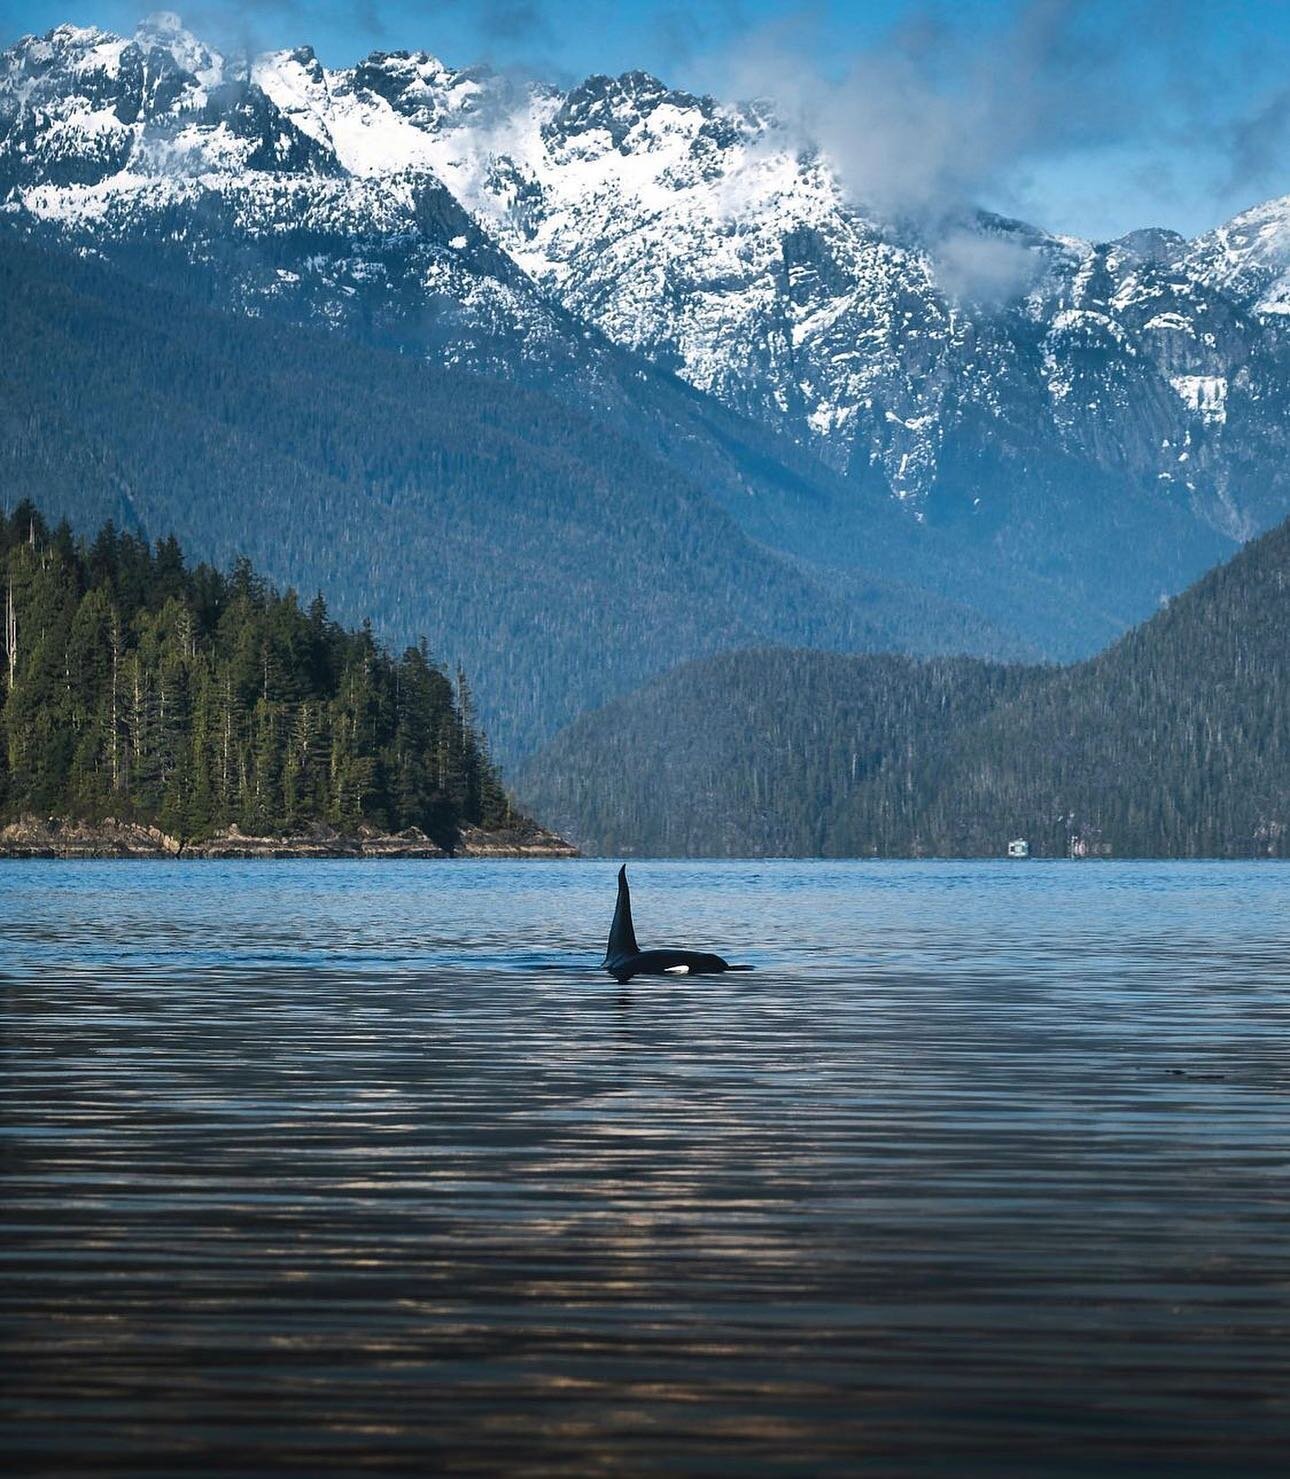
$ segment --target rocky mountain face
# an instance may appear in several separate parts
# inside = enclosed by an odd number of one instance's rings
[[[1265,205],[1194,244],[1166,231],[1141,231],[1106,245],[1064,238],[984,214],[923,225],[883,221],[852,199],[826,157],[802,146],[765,106],[730,107],[674,90],[643,73],[591,78],[566,94],[473,71],[454,72],[427,55],[377,55],[353,70],[327,73],[308,52],[261,58],[254,76],[300,130],[333,149],[349,171],[368,177],[415,165],[431,167],[529,275],[576,315],[744,415],[780,426],[854,480],[879,478],[895,497],[926,515],[953,479],[964,435],[1022,436],[1183,504],[1234,537],[1247,537],[1285,498],[1242,476],[1254,442],[1271,463],[1280,460],[1286,374],[1284,326],[1290,306],[1290,199]]]
[[[831,471],[776,430],[739,417],[668,372],[618,345],[535,282],[449,190],[418,147],[420,126],[396,121],[385,95],[406,72],[429,65],[377,57],[342,77],[324,72],[308,49],[235,65],[200,43],[164,13],[127,40],[95,29],[61,26],[42,38],[26,38],[0,56],[0,228],[103,258],[140,280],[223,310],[330,329],[361,342],[541,389],[631,435],[685,479],[699,479],[717,499],[738,509],[751,496],[794,516],[804,498],[816,509],[839,491]],[[438,110],[468,115],[474,85],[446,74]],[[327,120],[304,104],[328,99]]]
[[[850,196],[836,168],[759,104],[730,106],[675,90],[643,73],[591,78],[567,92],[475,69],[453,70],[426,53],[377,53],[350,69],[327,70],[307,47],[234,66],[162,16],[129,40],[67,26],[20,42],[0,58],[0,218],[17,229],[90,248],[250,313],[292,317],[487,373],[542,382],[681,458],[757,536],[817,563],[877,569],[974,604],[1051,652],[1075,652],[1106,639],[1290,507],[1286,412],[1290,402],[1290,200],[1265,204],[1198,242],[1147,229],[1110,244],[1087,243],[979,213],[910,222],[886,220]]]
[[[523,353],[547,361],[567,358],[576,333],[429,172],[408,170],[383,179],[350,174],[330,149],[295,124],[249,74],[198,43],[173,17],[161,15],[128,41],[97,30],[62,26],[42,38],[27,38],[0,57],[0,188],[10,223],[120,257],[132,254],[151,268],[245,311],[314,320],[395,342],[403,338],[447,361],[461,359],[478,368],[499,369]]]

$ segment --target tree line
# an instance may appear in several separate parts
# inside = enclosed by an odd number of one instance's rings
[[[378,643],[368,625],[348,631],[331,619],[321,593],[305,606],[292,589],[280,594],[240,558],[226,573],[203,563],[190,567],[174,537],[150,541],[107,522],[91,542],[78,541],[65,520],[51,531],[35,506],[25,501],[0,522],[0,566],[4,612],[4,660],[0,675],[0,814],[9,820],[28,814],[96,820],[109,815],[156,825],[182,839],[199,839],[234,823],[248,834],[281,835],[321,821],[347,831],[365,822],[389,832],[416,826],[450,849],[464,823],[493,827],[511,822],[511,805],[475,721],[469,684],[460,669],[452,679],[432,661],[424,641],[395,656]]]

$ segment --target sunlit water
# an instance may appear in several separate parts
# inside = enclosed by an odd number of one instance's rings
[[[753,975],[618,985],[596,970],[614,899],[610,863],[275,863],[0,864],[0,1220],[3,1443],[13,1471],[248,1474],[272,1471],[1154,1474],[1282,1472],[1290,1436],[1290,870],[1275,865],[642,863],[632,867],[640,941],[705,946],[757,966]]]

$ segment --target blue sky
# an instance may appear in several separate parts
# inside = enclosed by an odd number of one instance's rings
[[[1290,0],[856,0],[826,0],[801,6],[769,0],[644,0],[618,5],[575,0],[447,0],[424,4],[361,0],[315,5],[293,0],[206,0],[178,9],[192,28],[224,45],[283,46],[309,41],[328,65],[342,65],[375,48],[425,48],[458,65],[481,59],[565,81],[593,72],[643,67],[680,86],[729,96],[763,92],[804,113],[843,152],[894,176],[922,170],[927,190],[957,190],[973,200],[1051,228],[1104,239],[1139,225],[1162,224],[1194,235],[1259,199],[1290,192]],[[0,37],[6,40],[68,19],[125,31],[151,6],[99,0],[0,0]]]

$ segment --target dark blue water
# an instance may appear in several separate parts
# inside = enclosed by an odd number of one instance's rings
[[[1266,865],[645,863],[632,867],[640,942],[706,945],[757,966],[754,975],[618,985],[596,971],[613,905],[614,867],[601,863],[204,863],[0,864],[0,1232],[4,1442],[12,1469],[53,1473],[299,1472],[1232,1474],[1282,1471],[1290,1430],[1290,869]]]

